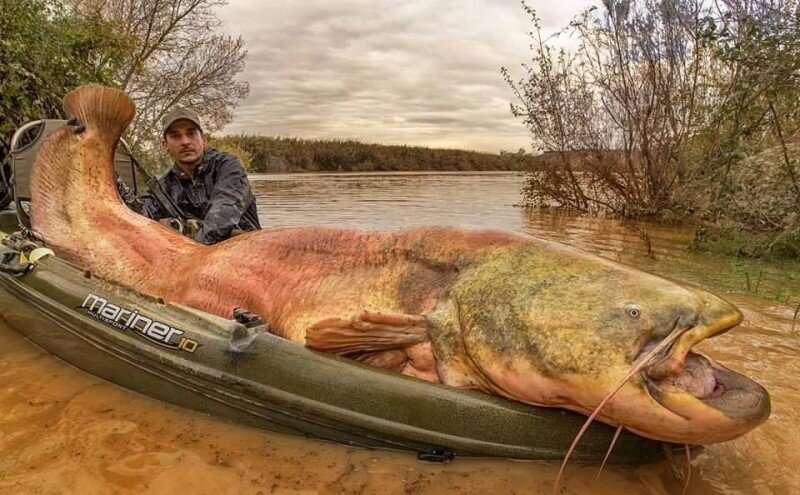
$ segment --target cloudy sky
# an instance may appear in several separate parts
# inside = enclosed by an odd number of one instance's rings
[[[222,133],[247,133],[314,138],[352,138],[367,142],[417,145],[490,151],[530,149],[530,141],[526,128],[508,112],[513,95],[500,74],[500,66],[507,66],[515,76],[522,76],[520,65],[529,55],[529,20],[517,0],[232,0],[218,12],[230,34],[243,36],[249,53],[247,68],[241,77],[250,82],[251,94],[236,110],[233,121]],[[544,29],[551,31],[566,24],[581,9],[589,4],[589,0],[528,0],[540,13]]]

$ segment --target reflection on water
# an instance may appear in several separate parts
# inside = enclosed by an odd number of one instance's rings
[[[521,184],[519,175],[514,173],[409,173],[338,174],[311,175],[307,174],[253,175],[253,184],[262,225],[276,227],[307,225],[322,225],[357,228],[397,229],[422,225],[444,225],[483,228],[520,229],[524,215],[512,206],[520,201],[517,184]]]
[[[113,386],[76,370],[30,344],[0,322],[0,494],[61,493],[331,493],[395,493],[399,494],[478,493],[549,493],[558,466],[543,463],[461,459],[447,465],[423,464],[407,453],[369,451],[249,429],[165,404]],[[356,228],[396,229],[420,225],[443,225],[511,230],[547,237],[678,280],[709,287],[724,294],[745,312],[745,322],[739,329],[702,344],[703,350],[723,363],[760,381],[772,392],[773,416],[764,426],[738,440],[707,448],[697,456],[687,494],[787,494],[800,492],[799,413],[793,403],[800,398],[794,383],[800,375],[800,328],[792,330],[792,320],[800,289],[800,282],[776,265],[769,266],[687,252],[685,248],[692,238],[692,229],[645,225],[654,245],[656,260],[646,258],[639,234],[620,222],[547,213],[528,213],[512,206],[520,201],[521,176],[511,173],[398,173],[388,174],[276,175],[253,177],[262,225],[273,227],[316,224]],[[574,466],[567,470],[565,494],[662,494],[682,492],[665,463],[639,467],[609,467],[597,481],[596,467]]]

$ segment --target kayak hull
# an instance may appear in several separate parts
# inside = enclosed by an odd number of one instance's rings
[[[445,460],[453,455],[548,460],[562,459],[586,417],[568,411],[535,407],[476,392],[459,390],[363,365],[348,359],[313,351],[264,331],[263,327],[248,328],[237,322],[144,295],[132,289],[99,278],[55,256],[40,259],[29,273],[17,276],[0,272],[0,317],[36,345],[80,369],[121,386],[161,400],[259,428],[329,440],[355,446],[417,451],[424,459]],[[663,457],[663,444],[625,432],[619,437],[610,462],[636,464]],[[573,457],[576,461],[601,462],[611,441],[615,430],[597,422],[588,429]]]

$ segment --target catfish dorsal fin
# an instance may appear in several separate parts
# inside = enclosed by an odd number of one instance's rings
[[[308,328],[306,334],[306,346],[313,349],[343,355],[383,351],[409,347],[430,340],[428,334],[428,320],[423,316],[392,313],[380,313],[364,311],[349,319],[329,318],[318,322]]]
[[[64,108],[67,115],[78,119],[79,124],[107,133],[116,141],[133,118],[135,113],[135,106],[130,97],[120,90],[99,85],[89,84],[77,88],[64,95]]]

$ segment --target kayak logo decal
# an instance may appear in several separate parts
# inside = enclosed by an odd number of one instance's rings
[[[138,310],[127,309],[111,302],[107,299],[97,295],[89,293],[81,305],[81,308],[86,308],[89,315],[108,324],[124,331],[132,330],[144,338],[164,347],[193,353],[200,345],[197,341],[187,338],[184,331],[170,326],[164,323],[140,314]]]

